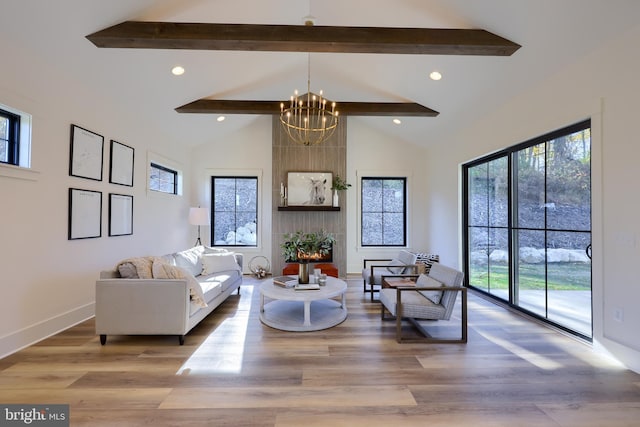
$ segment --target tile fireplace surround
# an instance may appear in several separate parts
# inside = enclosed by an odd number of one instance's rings
[[[333,263],[339,272],[346,276],[346,197],[341,197],[339,210],[325,210],[321,211],[309,210],[278,210],[280,199],[280,182],[286,182],[288,171],[329,171],[342,177],[346,176],[346,134],[347,118],[343,116],[333,136],[325,142],[317,146],[304,146],[293,143],[282,129],[278,117],[274,116],[272,123],[272,212],[272,258],[271,263],[273,272],[282,272],[286,264],[282,254],[281,245],[284,234],[291,233],[299,230],[308,231],[316,231],[322,228],[335,236],[336,240],[333,250]]]

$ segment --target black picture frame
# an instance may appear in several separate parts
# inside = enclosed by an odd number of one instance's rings
[[[116,236],[133,235],[133,196],[113,193],[109,193],[109,215],[108,232],[109,236]]]
[[[110,159],[109,182],[115,184],[126,186],[133,187],[134,165],[134,158],[135,150],[131,147],[114,140],[110,140]]]
[[[102,236],[102,192],[98,191],[73,188],[69,188],[68,213],[68,240],[98,238]]]
[[[76,125],[72,123],[70,133],[70,152],[69,175],[71,176],[94,180],[98,181],[102,181],[103,165],[104,137],[96,133]]]

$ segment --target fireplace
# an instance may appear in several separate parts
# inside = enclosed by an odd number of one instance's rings
[[[312,263],[333,263],[333,244],[327,253],[323,254],[317,253],[305,256],[300,256],[300,254],[294,259],[286,259],[285,262],[288,263],[309,262]]]

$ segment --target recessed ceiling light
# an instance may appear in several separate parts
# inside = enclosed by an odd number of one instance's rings
[[[176,66],[171,69],[172,74],[173,74],[177,76],[184,74],[185,70],[182,66]]]
[[[400,119],[396,118],[394,120],[393,118],[393,123],[397,125],[401,124],[403,122]]]
[[[442,78],[442,74],[441,73],[437,71],[434,71],[429,74],[431,75],[429,75],[432,80],[437,81],[441,79]]]
[[[219,122],[221,122],[225,120],[227,118],[224,116],[218,116],[216,120]]]

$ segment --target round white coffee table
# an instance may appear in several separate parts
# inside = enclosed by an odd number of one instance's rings
[[[271,279],[260,285],[260,320],[268,326],[285,331],[315,331],[330,328],[344,321],[347,317],[346,298],[347,285],[345,281],[328,276],[326,285],[317,290],[296,290],[292,288],[284,288],[273,284]],[[335,297],[341,297],[341,301],[334,300]],[[265,303],[265,298],[272,300]]]

